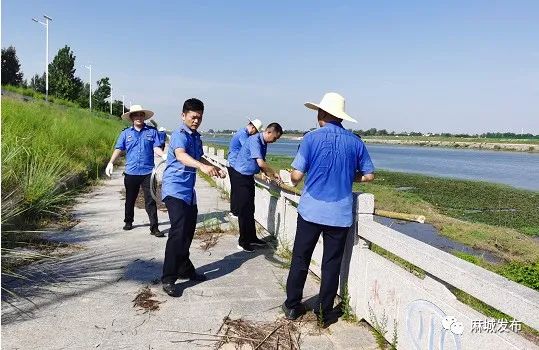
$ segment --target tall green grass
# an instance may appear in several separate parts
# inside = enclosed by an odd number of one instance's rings
[[[8,91],[12,92],[28,97],[38,100],[45,100],[46,98],[45,94],[39,92],[30,88],[21,87],[17,86],[6,85],[2,85],[2,89]],[[69,107],[77,108],[80,106],[73,102],[53,96],[49,95],[48,98],[48,102]]]
[[[58,215],[64,205],[70,201],[75,190],[88,180],[96,177],[110,156],[115,138],[123,127],[123,123],[116,119],[105,118],[85,110],[40,102],[25,102],[2,97],[2,172],[1,176],[2,198],[2,215],[1,222],[4,229],[15,226],[31,226],[44,217]]]

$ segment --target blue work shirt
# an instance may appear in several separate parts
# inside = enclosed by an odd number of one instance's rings
[[[230,141],[228,157],[227,156],[229,166],[233,167],[236,159],[242,147],[245,142],[250,136],[246,127],[238,130]]]
[[[164,131],[158,131],[158,135],[160,144],[160,148],[161,147],[165,146],[166,140],[166,132]]]
[[[156,129],[145,125],[139,132],[132,126],[123,130],[119,136],[116,143],[115,148],[126,152],[126,159],[125,174],[132,175],[146,175],[151,173],[154,167],[154,147],[158,147],[160,146]]]
[[[196,160],[200,160],[203,154],[202,143],[200,135],[197,131],[192,130],[182,123],[179,129],[172,133],[167,155],[167,164],[163,174],[162,187],[162,198],[169,196],[177,198],[185,202],[190,205],[196,204],[196,196],[194,188],[196,179],[196,168],[187,166],[176,159],[175,150],[179,148],[183,148],[187,154]]]
[[[240,173],[244,175],[252,175],[256,174],[260,172],[260,168],[256,160],[257,159],[261,159],[265,160],[266,155],[267,151],[267,144],[263,138],[263,133],[259,133],[248,137],[246,142],[242,146],[234,163],[233,168]]]
[[[291,166],[307,175],[297,211],[306,221],[330,226],[343,227],[348,227],[352,225],[353,215],[353,202],[352,187],[357,171],[364,175],[374,173],[374,167],[367,150],[362,140],[351,132],[343,128],[339,122],[331,122],[316,130],[310,132],[305,135],[301,143],[297,154]]]

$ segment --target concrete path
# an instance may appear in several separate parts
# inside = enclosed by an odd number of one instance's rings
[[[171,298],[164,293],[159,282],[166,239],[150,236],[147,215],[143,209],[135,209],[135,229],[123,232],[123,201],[120,197],[124,179],[118,169],[112,178],[82,197],[74,208],[75,216],[80,222],[72,230],[51,235],[52,239],[81,246],[74,254],[62,259],[35,264],[25,270],[24,275],[30,275],[31,282],[12,284],[17,293],[26,298],[10,303],[2,301],[2,349],[184,349],[215,348],[215,341],[174,342],[180,340],[208,337],[168,332],[164,330],[216,333],[221,326],[223,318],[230,314],[230,318],[272,322],[281,317],[280,306],[286,296],[283,289],[288,271],[280,267],[272,249],[258,250],[254,253],[239,252],[236,248],[237,233],[229,233],[221,237],[215,246],[206,251],[200,248],[201,241],[196,238],[191,247],[191,257],[198,271],[206,274],[209,280],[202,283],[180,282],[181,298]],[[364,326],[339,321],[321,332],[303,336],[302,349],[377,349],[371,332]],[[198,178],[199,221],[217,220],[225,225],[228,221],[228,203],[217,190],[203,180]],[[133,299],[145,285],[155,293],[154,299],[161,302],[158,310],[147,312],[134,306]],[[317,281],[309,277],[305,291],[305,298],[316,296],[318,288]],[[159,211],[160,227],[166,234],[169,228],[168,213]]]

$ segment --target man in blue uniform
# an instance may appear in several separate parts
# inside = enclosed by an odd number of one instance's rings
[[[353,201],[352,188],[353,182],[366,182],[374,180],[374,167],[366,148],[360,139],[341,125],[343,120],[357,122],[345,112],[345,99],[337,93],[326,93],[320,104],[306,103],[305,106],[318,111],[318,121],[320,128],[306,134],[301,143],[297,154],[292,164],[291,180],[295,186],[307,175],[298,208],[297,228],[292,256],[292,260],[286,286],[287,298],[282,306],[286,319],[295,319],[305,312],[305,308],[301,302],[304,287],[312,255],[320,235],[323,234],[323,256],[321,270],[321,283],[318,302],[314,309],[323,323],[332,310],[338,287],[340,268],[347,235],[353,219]]]
[[[280,184],[280,177],[266,162],[267,144],[277,141],[283,133],[282,127],[277,123],[270,123],[263,132],[250,136],[241,148],[233,165],[233,169],[237,172],[236,187],[236,198],[238,205],[238,219],[240,235],[238,243],[238,249],[248,252],[254,252],[253,245],[263,246],[267,243],[257,237],[254,217],[255,207],[255,184],[254,175],[261,171],[271,179],[277,180]]]
[[[204,105],[200,100],[193,98],[185,101],[182,110],[182,122],[179,129],[172,133],[168,150],[167,163],[163,176],[162,197],[167,208],[171,225],[166,246],[162,277],[163,290],[169,295],[174,297],[178,296],[176,292],[175,283],[177,279],[188,279],[198,281],[206,280],[205,275],[196,273],[195,269],[189,258],[189,250],[194,234],[198,213],[195,190],[196,170],[198,169],[207,175],[225,177],[225,172],[202,157],[203,153],[200,135],[197,131],[202,121]]]
[[[147,126],[144,121],[152,117],[154,113],[152,111],[144,109],[139,105],[133,105],[129,112],[123,114],[122,119],[132,122],[132,126],[127,128],[122,131],[117,140],[114,151],[106,168],[106,174],[110,177],[113,171],[113,163],[124,150],[126,154],[126,164],[124,174],[124,183],[126,190],[125,215],[124,220],[125,224],[123,230],[130,230],[133,228],[134,212],[134,205],[141,186],[143,190],[145,203],[145,208],[150,221],[150,233],[158,237],[165,236],[158,230],[157,208],[155,200],[151,197],[150,184],[151,173],[154,166],[154,153],[162,157],[164,156],[163,152],[160,147],[157,131],[154,127]]]
[[[233,166],[238,154],[246,140],[252,135],[262,131],[262,122],[258,119],[250,120],[247,126],[238,130],[231,140],[229,147],[228,157],[227,157],[229,165],[227,168],[231,185],[230,202],[231,214],[236,217],[238,216],[238,205],[236,193],[236,189],[238,185],[240,174],[234,170]]]
[[[161,144],[161,149],[164,150],[166,142],[166,128],[162,127],[161,126],[158,130],[158,133],[159,141]]]

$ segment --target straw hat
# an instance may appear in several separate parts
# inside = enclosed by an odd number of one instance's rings
[[[341,119],[357,123],[357,121],[345,112],[345,101],[344,97],[337,93],[331,92],[325,94],[319,104],[308,102],[304,104],[307,108],[315,110],[321,109],[334,116]]]
[[[255,127],[258,132],[264,131],[263,130],[262,124],[261,120],[257,119],[250,120],[252,119],[248,118],[247,118],[251,124]]]
[[[155,113],[151,111],[146,109],[143,109],[141,105],[132,105],[129,112],[122,114],[121,118],[127,121],[132,122],[132,120],[130,117],[131,113],[138,112],[144,112],[145,116],[144,120],[150,119],[154,114]]]

